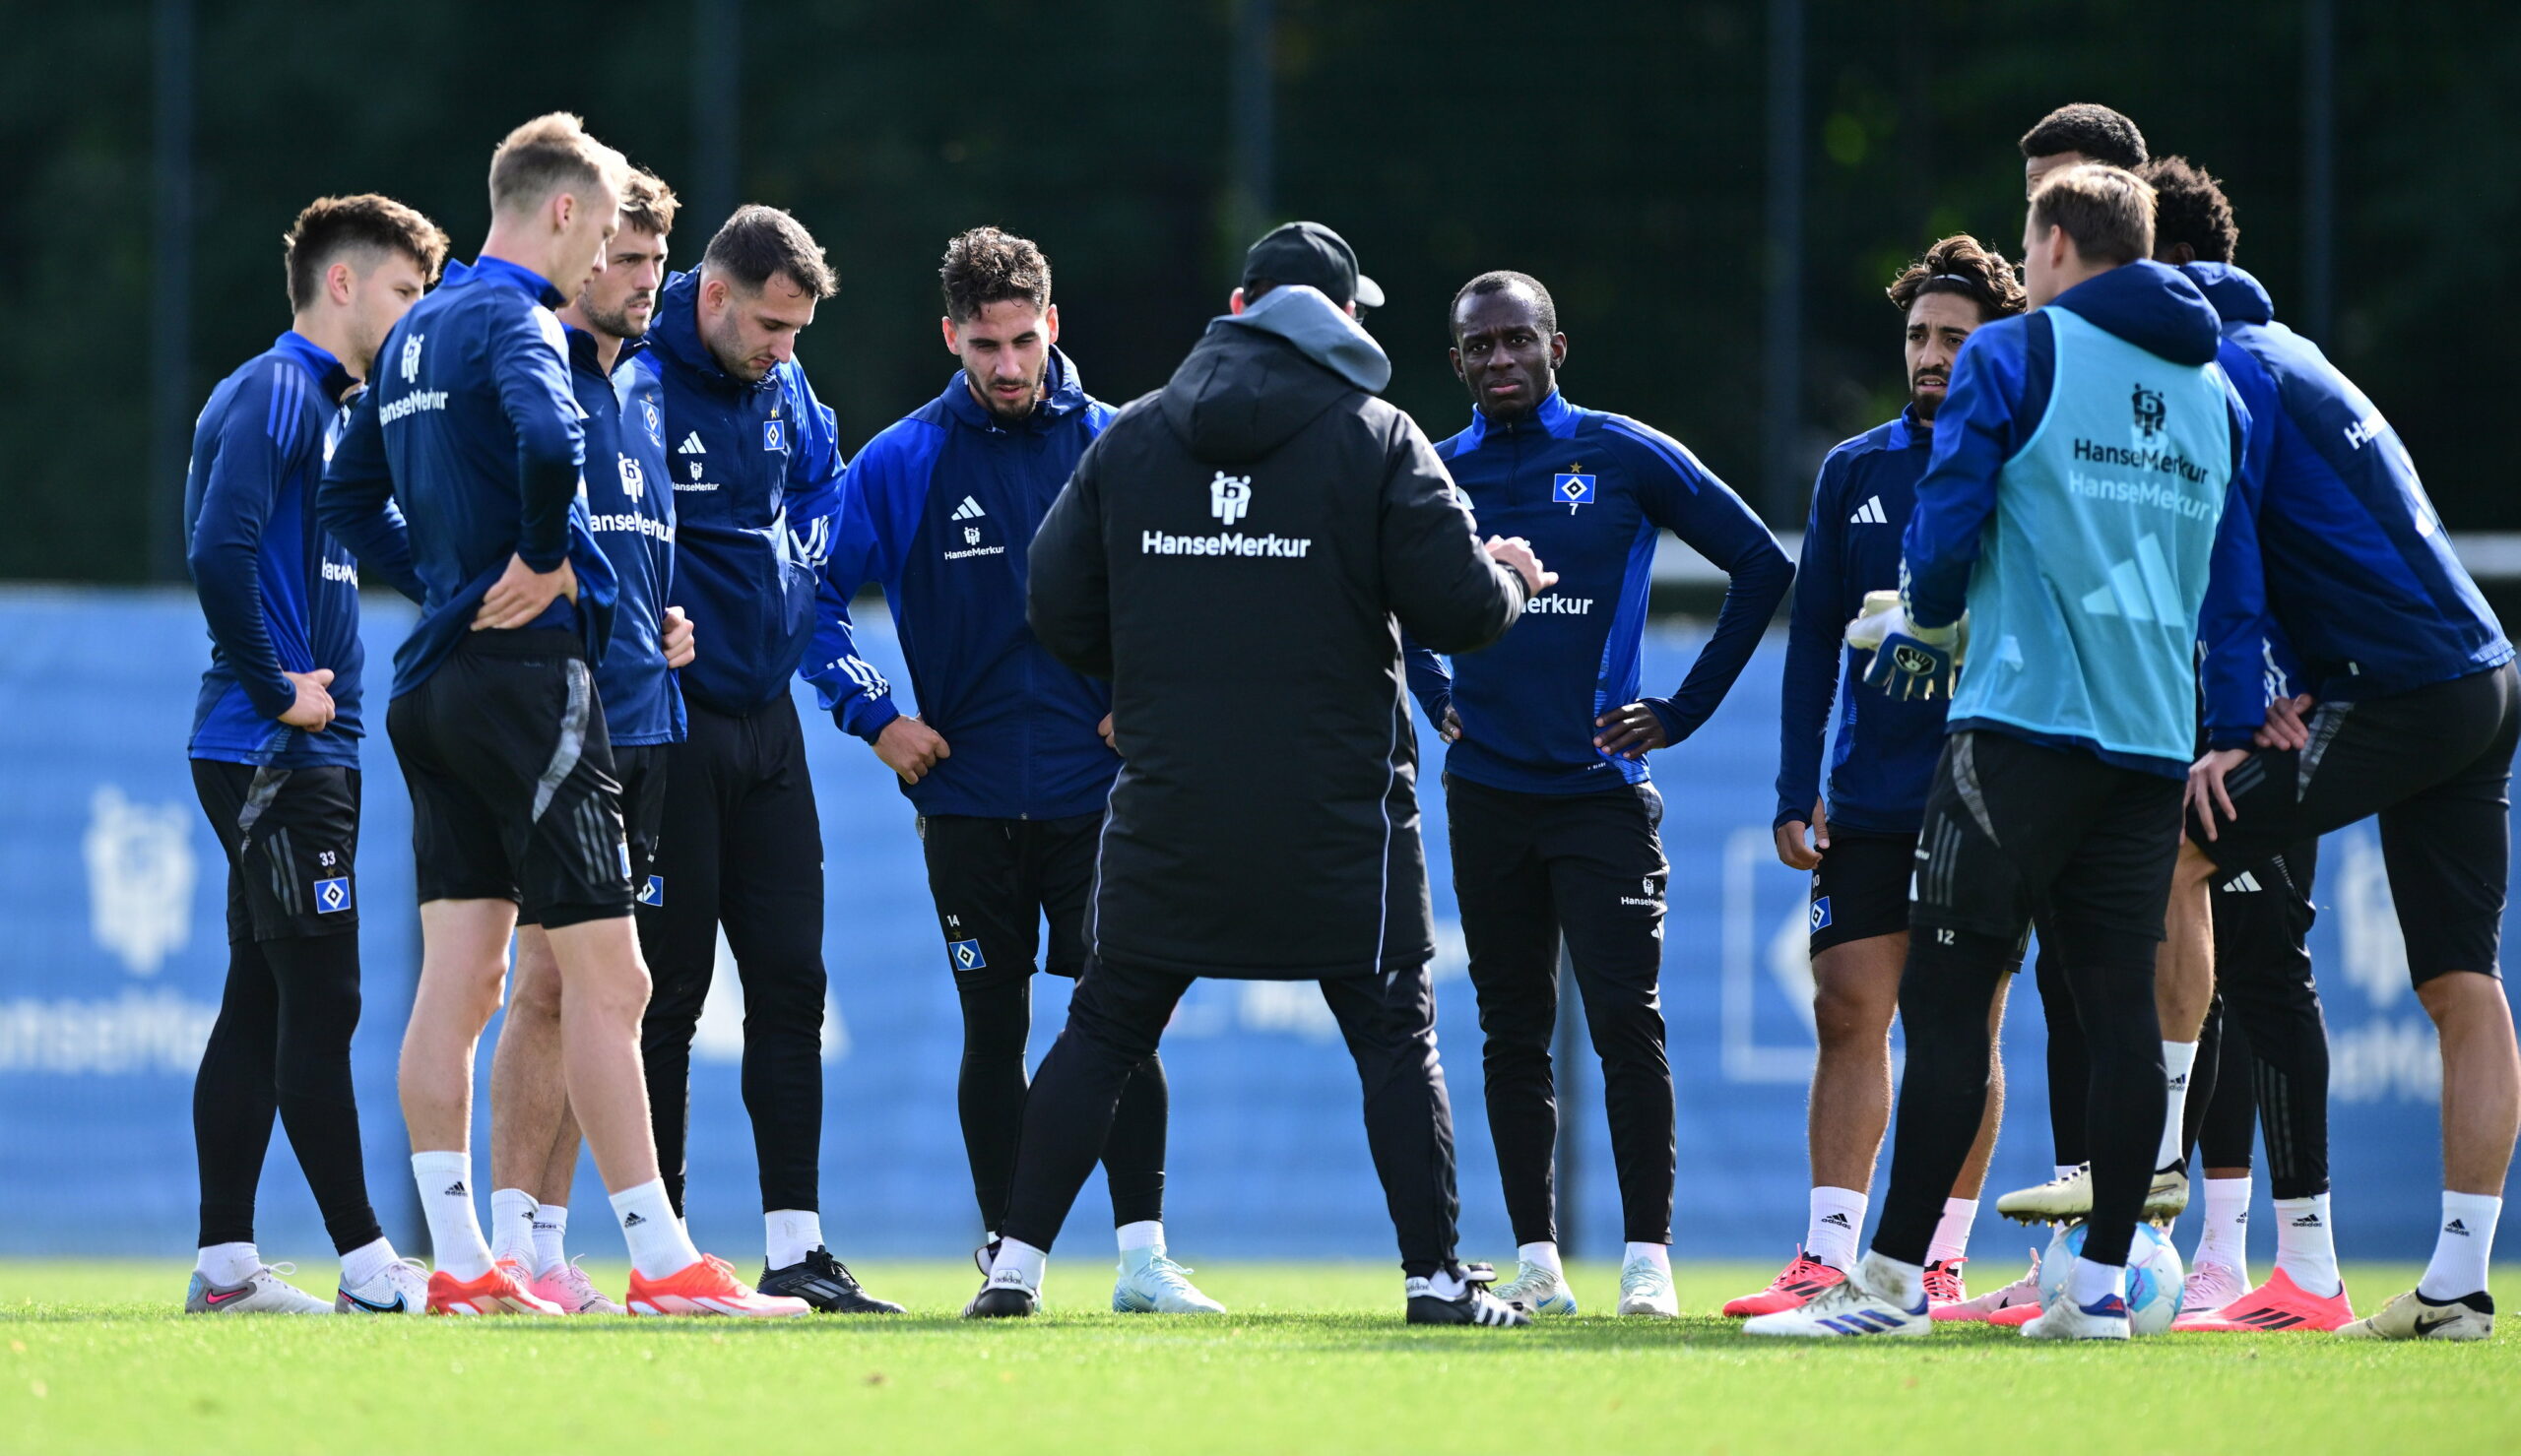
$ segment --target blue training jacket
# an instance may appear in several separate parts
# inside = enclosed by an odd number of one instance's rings
[[[196,424],[185,493],[187,560],[213,643],[212,663],[204,673],[188,750],[192,758],[283,767],[356,766],[362,727],[356,564],[317,524],[314,506],[322,467],[347,411],[338,402],[356,383],[331,353],[291,330],[215,388]],[[325,732],[306,733],[276,721],[294,705],[295,690],[283,671],[310,672],[329,667],[335,716]]]
[[[1776,823],[1809,822],[1822,789],[1821,765],[1835,698],[1838,714],[1828,778],[1828,817],[1832,826],[1880,833],[1913,833],[1918,829],[1945,728],[1947,700],[1901,700],[1858,689],[1869,656],[1844,646],[1845,625],[1858,614],[1867,592],[1898,588],[1901,543],[1933,444],[1932,425],[1918,420],[1912,406],[1896,418],[1835,447],[1820,469],[1795,579],[1781,696],[1781,739]]]
[[[2103,545],[2063,535],[2044,537],[1980,583],[1972,572],[2007,524],[1998,514],[1999,485],[2031,447],[2064,453],[2068,442],[2045,429],[2051,414],[2098,408],[2103,396],[2128,444],[2077,439],[2073,459],[2088,449],[2119,452],[2128,460],[2094,466],[2087,495],[2024,501],[2024,511],[2059,510],[2075,501],[2110,503],[2122,521],[2154,521],[2177,542],[2184,523],[2213,514],[2213,539],[2199,545],[2220,563],[2236,523],[2222,505],[2239,472],[2249,424],[2247,413],[2213,364],[2218,350],[2216,314],[2193,284],[2169,267],[2142,260],[2090,278],[2030,314],[1990,322],[1970,335],[1956,360],[1948,398],[1938,412],[1931,458],[1904,538],[1903,590],[1910,619],[1928,627],[1952,623],[1981,591],[2028,613],[2040,602],[2068,636],[2086,631],[2085,656],[2071,657],[2043,640],[2027,653],[1979,621],[1947,729],[1991,729],[2046,746],[2083,751],[2119,766],[2178,779],[2186,776],[2195,723],[2194,620],[2158,621],[2153,610],[2189,612],[2182,595],[2191,585],[2180,553],[2115,566],[2086,558]],[[2142,750],[2105,741],[2102,732],[2040,728],[2001,716],[1971,717],[1970,702],[1985,696],[1990,671],[2005,671],[2024,683],[2060,684],[2076,719],[2092,704],[2114,707],[2154,682],[2138,682],[2135,666],[2163,663],[2160,644],[2127,624],[2179,628],[2178,670],[2187,681]],[[2200,438],[2219,433],[2222,458],[2209,462],[2140,449],[2134,439],[2160,440],[2159,395],[2146,393],[2141,375],[2132,401],[2121,374],[2094,380],[2068,398],[2053,399],[2062,329],[2142,354],[2194,385],[2203,369],[2226,418],[2199,426]],[[2114,584],[2092,596],[2058,596],[2066,576],[2107,576]],[[2152,656],[2107,658],[2108,649],[2140,641]],[[2186,470],[2214,487],[2210,501],[2195,498]]]
[[[2241,746],[2264,719],[2262,641],[2290,640],[2317,699],[2349,701],[2385,696],[2492,668],[2514,658],[2514,649],[2454,551],[2403,442],[2375,406],[2309,341],[2274,320],[2270,296],[2251,275],[2228,263],[2184,266],[2222,319],[2221,359],[2254,424],[2230,509],[2242,528],[2217,556],[2203,625],[2209,746]]]
[[[745,383],[723,370],[698,333],[698,274],[672,275],[661,291],[650,343],[663,379],[663,404],[677,524],[676,597],[695,625],[697,657],[679,676],[688,701],[725,715],[747,715],[775,701],[804,662],[815,624],[815,594],[844,465],[832,412],[816,400],[802,367],[793,360],[778,364],[759,381]]]
[[[472,266],[450,262],[440,286],[417,302],[389,334],[326,473],[318,503],[322,524],[363,564],[409,557],[420,588],[421,617],[396,655],[396,697],[423,683],[468,632],[484,596],[516,556],[541,573],[570,562],[579,583],[578,601],[557,597],[529,628],[575,628],[591,663],[602,660],[615,588],[610,566],[588,531],[579,495],[584,434],[570,382],[561,326],[551,310],[563,301],[548,281],[519,265],[486,255]]]
[[[1071,360],[1053,349],[1045,398],[1023,424],[1007,429],[975,399],[958,369],[937,398],[869,441],[848,469],[832,544],[810,673],[842,728],[871,743],[899,713],[881,674],[857,655],[847,603],[865,582],[881,583],[895,619],[923,720],[945,738],[951,754],[905,793],[923,814],[1053,819],[1103,811],[1120,762],[1096,730],[1112,704],[1109,684],[1077,673],[1052,657],[1027,623],[1028,546],[1085,449],[1117,411],[1086,394]]]
[[[685,715],[675,672],[665,665],[661,618],[674,581],[675,499],[668,485],[660,374],[642,340],[624,341],[609,376],[602,368],[593,335],[567,327],[573,392],[585,418],[584,497],[591,533],[613,567],[617,587],[611,642],[594,673],[611,742],[617,747],[679,742],[685,737]]]
[[[1672,696],[1644,698],[1676,745],[1712,716],[1747,662],[1793,577],[1793,565],[1756,514],[1674,439],[1626,416],[1575,407],[1554,390],[1526,421],[1494,426],[1475,409],[1469,428],[1436,446],[1483,533],[1524,537],[1560,583],[1527,603],[1519,624],[1491,647],[1454,658],[1450,677],[1434,654],[1411,648],[1410,686],[1428,712],[1440,720],[1448,703],[1460,718],[1464,735],[1449,749],[1446,772],[1491,788],[1547,794],[1602,791],[1648,779],[1645,760],[1608,756],[1593,745],[1598,715],[1639,699],[1644,625],[1657,534],[1668,529],[1731,577],[1716,625],[1683,684]]]

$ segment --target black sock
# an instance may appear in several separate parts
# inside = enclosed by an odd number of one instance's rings
[[[1894,1261],[1924,1265],[1944,1204],[1967,1160],[1984,1112],[1990,1057],[1989,1012],[1997,986],[2014,964],[2014,941],[1975,931],[1913,926],[1898,1001],[1908,1053],[1896,1115],[1892,1174],[1871,1247]]]
[[[2054,1165],[2072,1167],[2088,1162],[2086,1088],[2089,1080],[2089,1066],[2060,954],[2043,928],[2035,968],[2046,1034],[2045,1053]]]
[[[358,941],[355,932],[313,938],[273,940],[262,945],[280,992],[275,1082],[279,1114],[339,1253],[357,1248],[382,1236],[364,1182],[363,1160],[351,1061],[351,1043],[360,1012]]]
[[[2125,932],[2085,929],[2068,935],[2066,971],[2090,1066],[2088,1138],[2093,1171],[2093,1203],[2082,1256],[2099,1264],[2124,1264],[2152,1180],[2167,1107],[2159,1019],[2154,994],[2157,939]]]
[[[1121,1096],[1102,1154],[1116,1226],[1162,1220],[1169,1110],[1169,1090],[1160,1056],[1150,1055],[1134,1069]]]
[[[200,1192],[198,1246],[253,1241],[256,1193],[277,1107],[274,1071],[279,1016],[279,992],[261,946],[250,940],[230,941],[230,960],[220,1010],[197,1070],[192,1104]]]
[[[957,985],[965,1031],[957,1087],[957,1108],[983,1229],[993,1234],[1002,1233],[1027,1095],[1025,1053],[1030,1022],[1030,977],[977,985]]]

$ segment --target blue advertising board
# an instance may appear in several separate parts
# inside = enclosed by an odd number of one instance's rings
[[[7,1254],[182,1253],[195,1236],[190,1086],[225,978],[224,862],[194,798],[182,750],[206,644],[195,605],[181,592],[0,591],[0,1252]],[[1778,864],[1770,843],[1781,645],[1770,642],[1719,713],[1690,741],[1655,756],[1671,874],[1663,989],[1679,1102],[1676,1253],[1783,1258],[1805,1220],[1804,1098],[1814,1052],[1803,878]],[[931,911],[910,808],[879,762],[802,698],[826,841],[828,1009],[822,1200],[825,1230],[844,1256],[953,1255],[979,1234],[954,1107],[960,1030],[945,942]],[[1164,1042],[1173,1095],[1167,1225],[1186,1258],[1393,1256],[1362,1131],[1357,1078],[1311,985],[1216,981],[1193,989]],[[2421,1256],[2436,1212],[2439,1073],[2430,1027],[2411,992],[2375,833],[2365,824],[2329,838],[2323,854],[2314,945],[2332,1031],[2334,1158],[2342,1248],[2351,1257]],[[366,1010],[354,1045],[372,1191],[391,1233],[420,1247],[393,1084],[399,1034],[419,961],[406,796],[381,732],[367,743],[360,895]],[[689,1205],[695,1234],[742,1264],[759,1247],[752,1139],[741,1100],[742,992],[725,950],[694,1050]],[[1480,1094],[1479,1033],[1451,888],[1433,734],[1421,792],[1439,922],[1440,1035],[1456,1121],[1466,1256],[1512,1257]],[[2037,999],[2027,983],[2009,1010],[2003,1043],[2011,1093],[1990,1185],[1997,1191],[2046,1177],[2049,1162]],[[1615,1183],[1589,1052],[1564,1137],[1567,1240],[1582,1252],[1615,1252],[1620,1234]],[[260,1239],[270,1256],[321,1260],[324,1235],[281,1135],[264,1175]],[[369,596],[370,723],[382,724],[383,668],[412,618],[398,601]],[[1648,633],[1647,681],[1677,684],[1702,639],[1698,628],[1665,623]],[[1099,1258],[1100,1181],[1080,1201],[1064,1250]],[[1035,1054],[1058,1033],[1067,983],[1037,979]],[[888,671],[900,665],[879,609],[861,641]],[[1981,1256],[2009,1267],[2008,1233],[1980,1224]],[[474,1142],[480,1184],[488,1178],[486,1125]],[[572,1202],[601,1202],[589,1164]],[[575,1244],[613,1253],[599,1221]]]

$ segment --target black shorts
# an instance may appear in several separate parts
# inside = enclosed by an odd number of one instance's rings
[[[416,872],[420,900],[504,899],[517,903],[522,918],[551,928],[631,913],[630,857],[620,808],[621,794],[591,674],[576,635],[563,629],[469,634],[429,678],[392,701],[387,726],[413,796]]]
[[[918,824],[930,884],[950,968],[959,986],[975,988],[1030,978],[1039,953],[1043,970],[1075,980],[1082,973],[1086,951],[1084,922],[1096,867],[1103,814],[1037,820],[936,815],[920,817]],[[1047,948],[1041,941],[1045,919],[1050,930]]]
[[[1909,893],[1918,835],[1831,829],[1829,845],[1811,878],[1809,917],[1811,953],[1816,955],[1841,944],[1907,931],[1909,920]]]
[[[2210,899],[2219,975],[2244,967],[2286,971],[2307,981],[2311,971],[2306,938],[2317,917],[2312,898],[2318,841],[2306,840],[2259,865],[2217,873],[2211,882]]]
[[[2509,871],[2509,786],[2516,741],[2521,741],[2521,672],[2510,665],[2385,698],[2321,704],[2310,719],[2310,744],[2302,750],[2253,750],[2224,781],[2237,815],[2211,839],[2194,813],[2187,832],[2222,871],[2250,867],[2302,839],[2317,837],[2377,813],[2384,861],[2416,984],[2454,970],[2498,975],[2500,930]]]
[[[629,874],[637,905],[662,905],[662,887],[653,870],[664,817],[668,744],[616,746],[612,751],[615,775],[620,787],[620,799],[629,857]],[[540,923],[521,905],[518,923],[522,925]]]
[[[191,762],[197,794],[228,862],[227,918],[230,942],[313,937],[355,931],[358,925],[355,865],[359,820],[360,771],[345,767],[282,769],[198,759]]]
[[[2018,939],[2032,919],[2063,936],[2082,931],[2118,932],[2160,941],[2178,844],[2182,781],[2107,763],[2084,751],[2044,747],[2001,732],[1974,730],[1951,734],[1936,769],[1917,850],[1913,923]]]

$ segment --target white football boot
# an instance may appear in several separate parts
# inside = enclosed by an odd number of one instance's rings
[[[335,1306],[287,1283],[282,1276],[295,1272],[295,1265],[286,1262],[257,1268],[246,1280],[231,1286],[214,1286],[197,1268],[192,1274],[184,1305],[186,1313],[246,1313],[332,1314]]]
[[[1641,1257],[1626,1264],[1621,1273],[1621,1296],[1617,1307],[1618,1315],[1677,1318],[1679,1314],[1676,1296],[1668,1270]]]
[[[2078,1305],[2062,1293],[2038,1314],[2021,1327],[2026,1338],[2065,1340],[2128,1340],[2133,1332],[2124,1298],[2113,1293],[2089,1305]]]
[[[2414,1290],[2391,1298],[2379,1311],[2341,1327],[2335,1333],[2339,1338],[2406,1340],[2413,1339],[2482,1341],[2492,1336],[2493,1308],[2491,1297],[2483,1291],[2448,1302],[2434,1302]]]
[[[1995,1204],[1999,1215],[2025,1223],[2071,1223],[2091,1216],[2093,1192],[2090,1165],[2086,1164],[2064,1177],[2002,1195]],[[2190,1196],[2189,1181],[2183,1170],[2173,1167],[2155,1172],[2141,1216],[2157,1223],[2172,1222],[2184,1211]]]
[[[355,1288],[347,1284],[338,1286],[333,1310],[345,1314],[405,1314],[423,1317],[427,1311],[428,1273],[420,1259],[406,1258],[390,1261],[376,1276]]]
[[[1847,1278],[1797,1307],[1747,1318],[1741,1329],[1749,1335],[1816,1338],[1876,1336],[1922,1337],[1933,1330],[1928,1298],[1921,1285],[1915,1292],[1913,1308],[1874,1293],[1871,1285],[1877,1281],[1876,1259],[1868,1255]]]
[[[1116,1312],[1150,1312],[1170,1314],[1224,1314],[1225,1307],[1193,1285],[1188,1277],[1193,1271],[1169,1259],[1159,1246],[1146,1260],[1133,1266],[1124,1255],[1112,1296],[1112,1309]]]
[[[1515,1279],[1489,1292],[1497,1298],[1530,1315],[1572,1315],[1578,1313],[1579,1305],[1561,1271],[1528,1261],[1519,1261]]]
[[[2182,1317],[2209,1314],[2221,1309],[2251,1291],[2245,1274],[2220,1262],[2202,1261],[2192,1266],[2185,1278],[2180,1308]]]

